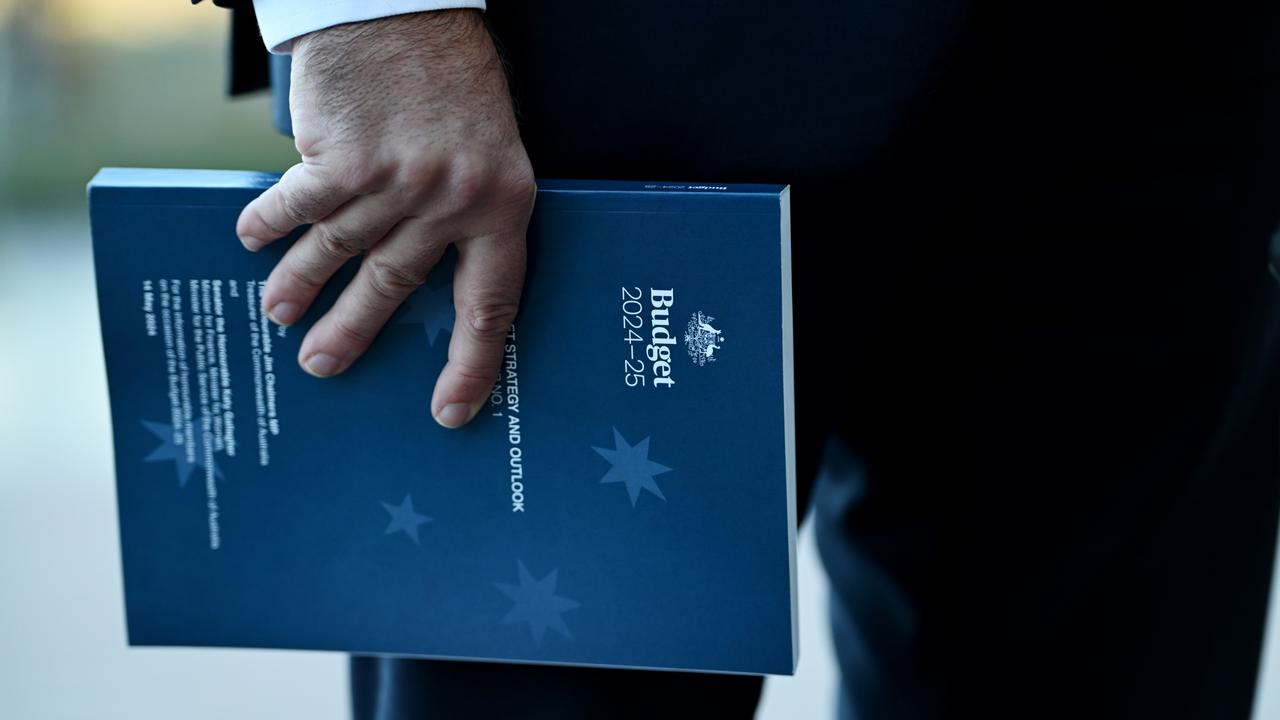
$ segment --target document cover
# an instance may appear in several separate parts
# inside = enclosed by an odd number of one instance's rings
[[[542,180],[529,233],[529,267],[520,314],[506,336],[504,363],[483,411],[462,430],[445,430],[432,419],[428,403],[454,327],[451,254],[394,316],[366,355],[343,375],[325,380],[309,377],[296,363],[299,341],[353,274],[358,259],[347,265],[300,324],[282,329],[262,316],[262,283],[291,240],[247,253],[233,234],[237,216],[277,176],[248,172],[103,169],[89,186],[97,288],[110,393],[129,643],[137,645],[293,648],[453,659],[745,673],[792,673],[797,659],[795,528],[788,193],[785,187]]]

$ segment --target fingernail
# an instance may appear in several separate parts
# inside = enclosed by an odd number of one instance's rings
[[[466,424],[474,414],[471,407],[464,403],[452,403],[444,406],[435,417],[436,421],[441,425],[447,428],[454,429]]]
[[[296,321],[300,313],[299,307],[292,303],[282,302],[274,305],[267,313],[268,317],[277,324],[286,326],[290,325]]]
[[[244,247],[249,250],[255,252],[261,249],[264,244],[261,240],[251,236],[241,236],[240,239]]]
[[[341,365],[339,360],[327,354],[322,353],[318,353],[311,356],[305,361],[303,366],[306,371],[314,376],[323,378],[336,374],[340,369]]]

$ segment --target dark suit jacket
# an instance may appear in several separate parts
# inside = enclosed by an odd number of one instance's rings
[[[269,55],[262,43],[253,6],[251,0],[213,0],[215,5],[232,9],[232,23],[228,90],[230,94],[237,95],[267,88],[269,84]],[[202,0],[191,0],[192,4],[198,4]]]
[[[765,0],[496,2],[486,15],[508,61],[524,143],[539,176],[792,183],[798,482],[813,481],[825,439],[833,438],[813,503],[818,541],[834,594],[830,606],[847,715],[872,720],[939,716],[1248,718],[1257,672],[1280,500],[1280,381],[1273,284],[1264,270],[1280,197],[1280,3],[1257,0],[1223,9],[1153,1],[1098,7],[1072,0],[1002,3],[973,0],[812,0],[802,12],[780,12]],[[760,679],[357,658],[352,668],[355,718],[486,717],[751,717]],[[216,0],[236,7],[234,91],[261,86],[267,64],[247,0]]]

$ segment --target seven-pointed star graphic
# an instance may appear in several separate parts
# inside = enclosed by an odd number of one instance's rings
[[[152,462],[173,461],[175,469],[175,473],[180,487],[185,487],[193,472],[204,467],[203,457],[197,448],[194,462],[188,462],[186,455],[185,447],[178,446],[175,442],[175,436],[173,424],[141,420],[141,424],[153,435],[162,442],[144,458],[144,462]],[[214,467],[215,478],[223,479],[223,475],[215,462]]]
[[[426,335],[429,346],[433,346],[440,333],[446,331],[452,332],[454,326],[455,312],[452,302],[453,289],[451,283],[435,288],[425,285],[419,288],[404,305],[396,325],[421,325]]]
[[[540,644],[547,628],[551,628],[567,639],[573,639],[562,617],[563,613],[580,607],[580,603],[555,594],[558,574],[558,569],[554,569],[541,579],[536,582],[522,561],[518,561],[518,585],[495,583],[497,589],[514,602],[511,611],[503,618],[504,623],[526,622],[536,645]]]
[[[654,479],[656,475],[668,472],[671,468],[649,460],[648,455],[650,437],[646,437],[634,446],[629,445],[617,429],[613,428],[615,450],[592,446],[594,450],[613,465],[602,479],[601,483],[624,482],[633,507],[636,505],[641,489],[647,490],[661,499],[665,501],[665,497]]]
[[[431,522],[432,518],[415,512],[410,494],[407,493],[399,507],[383,501],[379,502],[391,517],[384,534],[391,534],[398,531],[402,531],[412,539],[415,544],[419,544],[419,534],[418,529],[420,525]]]

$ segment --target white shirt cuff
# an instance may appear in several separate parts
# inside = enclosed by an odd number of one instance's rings
[[[340,24],[362,21],[408,13],[461,8],[486,9],[485,0],[253,0],[261,34],[268,49],[274,54],[290,54],[293,39],[311,32]]]

